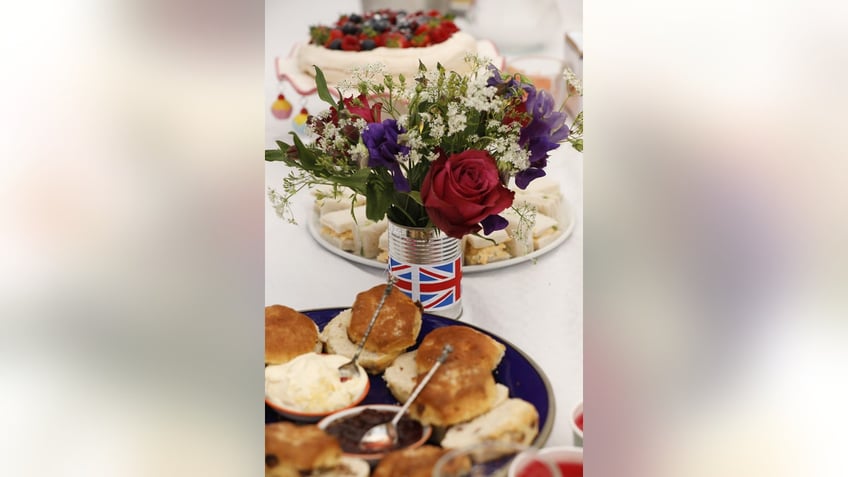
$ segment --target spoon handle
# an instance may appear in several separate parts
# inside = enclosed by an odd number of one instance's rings
[[[401,408],[394,417],[391,422],[393,426],[397,426],[398,422],[406,412],[412,403],[417,397],[432,377],[438,368],[444,363],[448,356],[453,350],[452,345],[448,344],[443,347],[442,352],[428,372],[417,386]]]
[[[392,275],[388,279],[387,285],[379,303],[378,304],[361,340],[357,345],[357,349],[352,359],[355,363],[362,351],[365,343],[372,330],[378,316],[386,300],[391,293],[396,280]]]

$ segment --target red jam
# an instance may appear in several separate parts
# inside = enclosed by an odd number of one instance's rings
[[[583,412],[580,412],[575,419],[576,427],[582,431],[583,431],[583,425],[584,417]]]
[[[552,474],[546,465],[537,460],[533,460],[518,473],[518,477],[552,477]],[[557,462],[556,464],[562,476],[563,477],[583,477],[583,467],[582,463],[570,462]]]
[[[377,425],[389,422],[396,414],[392,411],[367,409],[360,413],[340,419],[331,423],[325,430],[329,434],[335,436],[338,440],[343,451],[349,453],[364,453],[359,447],[359,441],[368,430]],[[398,435],[398,443],[389,450],[401,449],[409,446],[420,440],[423,434],[423,429],[421,424],[405,415],[399,422],[397,427]]]

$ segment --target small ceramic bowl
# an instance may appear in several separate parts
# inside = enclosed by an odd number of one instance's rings
[[[539,450],[530,449],[518,455],[512,462],[509,469],[508,477],[521,477],[529,475],[543,477],[541,476],[583,477],[583,452],[582,448],[570,446],[558,446]]]
[[[581,400],[574,408],[571,413],[571,418],[570,420],[572,429],[574,436],[575,445],[579,446],[583,446],[583,421],[584,417],[583,408],[583,401]]]
[[[318,422],[318,427],[335,436],[333,429],[327,430],[331,426],[344,425],[344,421],[354,422],[350,420],[367,410],[380,411],[385,413],[386,420],[382,422],[387,422],[400,410],[401,406],[385,404],[371,404],[347,409],[331,414]],[[346,443],[344,439],[340,439],[343,455],[373,461],[379,460],[388,452],[400,449],[393,449],[383,452],[369,453],[358,449],[351,443]],[[433,429],[429,426],[421,424],[421,435],[402,447],[402,449],[410,449],[420,447],[430,438]],[[361,427],[357,426],[356,432],[344,432],[346,436],[363,434],[375,424]],[[401,425],[409,418],[405,417],[401,421]]]
[[[286,407],[276,402],[270,401],[266,395],[265,400],[266,404],[282,416],[294,421],[304,423],[314,423],[334,413],[349,409],[361,403],[367,396],[370,389],[370,383],[368,383],[363,391],[355,400],[345,407],[325,412],[314,413],[301,411],[296,409]]]
[[[333,413],[359,405],[368,395],[370,388],[370,381],[365,370],[359,365],[360,375],[366,377],[362,379],[349,381],[348,386],[355,384],[356,388],[343,391],[339,389],[332,392],[338,392],[337,401],[341,401],[355,393],[356,397],[335,408],[323,410],[319,412],[313,410],[291,406],[283,403],[281,399],[274,399],[274,394],[287,391],[286,381],[274,372],[284,374],[290,371],[286,367],[291,365],[298,366],[296,362],[300,357],[286,364],[276,366],[276,370],[271,370],[270,366],[266,368],[266,391],[265,400],[266,404],[282,416],[294,421],[308,423],[314,423]],[[336,355],[317,355],[311,356],[304,356],[303,359],[310,360],[324,373],[335,372],[339,364],[346,362],[347,358]],[[315,395],[329,399],[326,393],[326,373],[323,381],[316,381],[316,387],[311,391]],[[298,379],[309,379],[316,371],[315,367],[296,368]]]

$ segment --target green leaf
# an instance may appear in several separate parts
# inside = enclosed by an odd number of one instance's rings
[[[420,191],[412,191],[408,193],[409,197],[413,200],[418,204],[423,206],[423,202]]]
[[[326,80],[322,71],[318,66],[313,65],[315,69],[316,73],[316,82],[318,97],[333,107],[338,108],[337,104],[332,96],[329,91]]]
[[[367,168],[364,168],[357,171],[353,175],[347,176],[330,176],[329,179],[338,184],[349,188],[360,194],[364,194],[367,189],[367,184],[370,176],[371,170]]]
[[[280,150],[265,150],[265,161],[271,162],[280,161],[286,162],[287,158],[286,153]]]
[[[392,203],[392,184],[387,185],[384,180],[372,175],[373,179],[368,182],[366,186],[366,217],[371,220],[378,221],[385,217],[388,210]]]
[[[315,153],[304,145],[300,138],[296,134],[292,133],[295,145],[297,149],[300,163],[305,169],[310,170],[314,169],[317,161],[317,157]]]

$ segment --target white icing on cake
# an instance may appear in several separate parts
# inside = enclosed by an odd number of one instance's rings
[[[351,71],[356,67],[377,63],[386,64],[386,71],[396,76],[402,74],[410,79],[418,70],[419,58],[429,70],[435,69],[437,63],[441,63],[448,71],[467,72],[469,67],[465,62],[466,54],[477,52],[477,41],[470,35],[460,31],[455,33],[444,42],[426,47],[398,48],[379,47],[368,51],[352,51],[332,50],[321,46],[310,44],[303,45],[297,52],[297,68],[314,77],[315,72],[313,65],[320,67],[329,83],[337,83],[341,80],[349,77]]]

